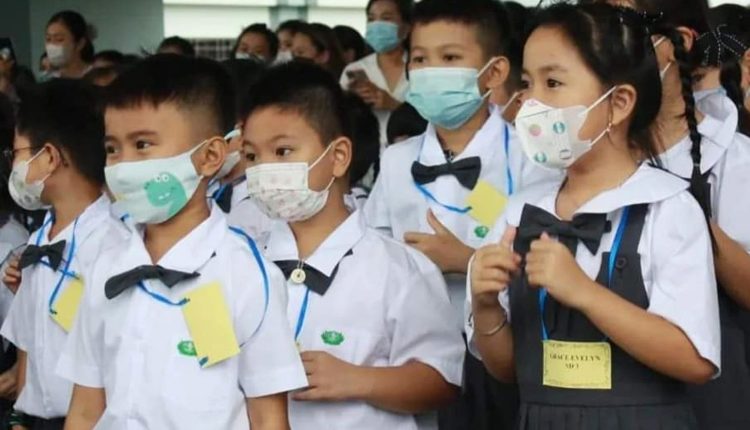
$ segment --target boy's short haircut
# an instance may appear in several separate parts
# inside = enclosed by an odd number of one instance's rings
[[[318,134],[324,146],[341,136],[353,139],[352,128],[343,91],[338,83],[328,71],[316,65],[300,61],[294,61],[289,63],[269,68],[252,88],[242,104],[241,117],[244,121],[256,111],[271,107],[295,113],[303,117]]]
[[[40,85],[25,95],[18,112],[16,126],[17,132],[29,139],[32,148],[39,149],[46,143],[52,144],[64,153],[65,161],[69,163],[85,177],[98,184],[104,184],[104,168],[106,155],[103,142],[104,138],[104,121],[95,90],[92,86],[82,80],[56,79]]]
[[[355,186],[363,179],[373,165],[376,177],[379,169],[380,137],[380,125],[370,106],[354,93],[346,92],[345,96],[353,132],[352,145],[352,159],[349,174],[350,185]]]
[[[266,64],[252,59],[230,59],[222,62],[221,64],[231,77],[234,84],[235,92],[236,111],[239,112],[241,104],[252,87],[260,78],[266,69]]]
[[[393,111],[389,118],[387,126],[387,139],[389,144],[394,144],[399,137],[412,137],[420,135],[424,133],[428,124],[426,120],[418,113],[414,107],[407,103],[402,103],[397,109]]]
[[[176,48],[182,55],[189,57],[195,57],[196,55],[195,49],[191,42],[181,37],[177,36],[174,36],[163,39],[158,48],[157,52],[163,49],[168,47],[172,48]]]
[[[508,55],[510,35],[510,25],[507,14],[504,8],[498,7],[496,0],[422,0],[415,5],[412,20],[415,26],[441,21],[457,23],[475,27],[478,42],[488,60],[492,57]]]
[[[161,54],[152,56],[133,65],[120,75],[108,88],[105,103],[106,107],[119,109],[137,107],[145,103],[155,107],[167,103],[173,103],[177,109],[190,116],[188,122],[203,127],[198,129],[201,138],[224,135],[233,128],[236,121],[235,96],[231,77],[219,63],[208,59],[192,58],[171,54]]]

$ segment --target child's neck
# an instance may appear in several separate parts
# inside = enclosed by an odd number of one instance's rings
[[[437,136],[443,150],[447,150],[456,155],[461,154],[472,140],[477,132],[481,129],[489,118],[489,111],[486,102],[473,117],[462,126],[455,130],[449,130],[435,126]]]
[[[172,218],[165,222],[160,224],[150,224],[145,227],[144,243],[153,263],[158,263],[165,254],[177,243],[185,237],[210,216],[210,211],[204,198],[196,200],[195,197],[205,195],[205,188],[203,195],[197,191],[188,205]]]
[[[54,220],[48,234],[48,239],[53,239],[79,216],[93,203],[100,198],[102,194],[102,190],[100,185],[93,184],[88,181],[82,180],[70,186],[61,187],[62,195],[57,198],[53,198],[51,204],[54,211]],[[75,189],[76,191],[72,193],[67,190]]]
[[[688,134],[689,130],[685,114],[685,102],[682,93],[681,85],[679,81],[671,85],[663,85],[663,93],[661,105],[658,115],[652,127],[652,133],[657,143],[657,149],[662,153],[666,152],[680,142]],[[702,120],[703,114],[696,109],[695,113],[698,123]],[[673,79],[672,75],[667,75],[664,80]],[[673,78],[679,80],[679,75]]]
[[[231,184],[241,177],[245,174],[245,167],[242,163],[238,163],[225,177],[220,180],[220,184]]]
[[[310,257],[314,252],[351,214],[345,205],[343,193],[338,189],[332,189],[327,202],[324,208],[317,214],[308,220],[289,224],[296,240],[298,251],[299,259],[303,261]]]

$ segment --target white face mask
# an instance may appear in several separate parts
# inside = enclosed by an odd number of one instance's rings
[[[160,224],[172,218],[185,207],[199,186],[202,176],[198,174],[192,161],[192,154],[209,142],[206,140],[189,151],[173,157],[133,162],[124,162],[104,168],[107,185],[113,194],[118,205],[126,213],[130,215],[135,223],[142,224]]]
[[[530,99],[525,102],[520,110],[516,119],[516,129],[525,153],[530,160],[543,167],[555,169],[566,169],[587,152],[611,130],[611,124],[593,140],[581,140],[579,134],[586,120],[588,113],[608,97],[617,87],[613,87],[589,107],[580,105],[561,108],[550,107],[534,99]]]
[[[289,222],[299,222],[309,219],[321,211],[327,202],[330,188],[336,178],[332,178],[327,187],[320,191],[310,190],[308,181],[309,171],[313,169],[329,151],[332,145],[329,145],[321,156],[309,166],[306,162],[282,163],[264,163],[248,168],[246,173],[249,196],[254,199],[263,213],[270,218],[283,220]]]
[[[240,161],[242,156],[240,151],[234,151],[227,154],[224,162],[222,166],[215,176],[216,179],[221,179],[225,178]],[[241,135],[241,130],[236,129],[225,135],[224,139],[229,143],[233,139]]]
[[[44,183],[49,175],[42,179],[29,184],[27,181],[30,163],[42,154],[42,150],[28,160],[14,165],[8,181],[8,189],[11,196],[16,203],[25,210],[34,211],[49,208],[49,206],[42,202],[41,196],[44,189]]]
[[[58,68],[62,67],[67,64],[70,56],[70,52],[65,46],[56,44],[46,44],[45,48],[49,62],[52,67]]]
[[[294,58],[292,53],[290,49],[289,51],[280,51],[277,56],[275,60],[276,65],[277,64],[281,64],[289,62],[293,60]]]

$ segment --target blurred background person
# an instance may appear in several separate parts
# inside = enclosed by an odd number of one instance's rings
[[[94,50],[92,30],[82,15],[74,11],[66,10],[57,13],[51,17],[47,24],[45,38],[45,50],[50,64],[53,69],[52,76],[66,78],[81,78],[90,70],[94,55]]]
[[[327,70],[336,77],[340,75],[344,67],[344,62],[340,46],[333,30],[325,24],[315,23],[302,25],[298,30],[293,39],[292,52],[295,60],[307,60],[317,64]]]
[[[265,63],[271,63],[276,59],[279,49],[279,40],[276,34],[272,31],[264,24],[252,24],[244,29],[237,38],[233,51],[233,58],[240,60],[255,58]]]
[[[349,26],[343,25],[338,25],[333,28],[342,50],[343,59],[346,65],[350,64],[363,58],[371,52],[362,35],[355,29]]]
[[[195,57],[196,55],[195,49],[191,42],[179,36],[173,36],[164,39],[157,49],[157,53],[162,54],[174,54],[189,57]]]

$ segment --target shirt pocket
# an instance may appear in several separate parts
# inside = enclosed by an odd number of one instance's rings
[[[355,365],[387,365],[389,361],[389,346],[386,338],[373,330],[360,328],[352,328],[318,325],[312,331],[312,337],[302,346],[303,350],[326,352],[340,359]]]

